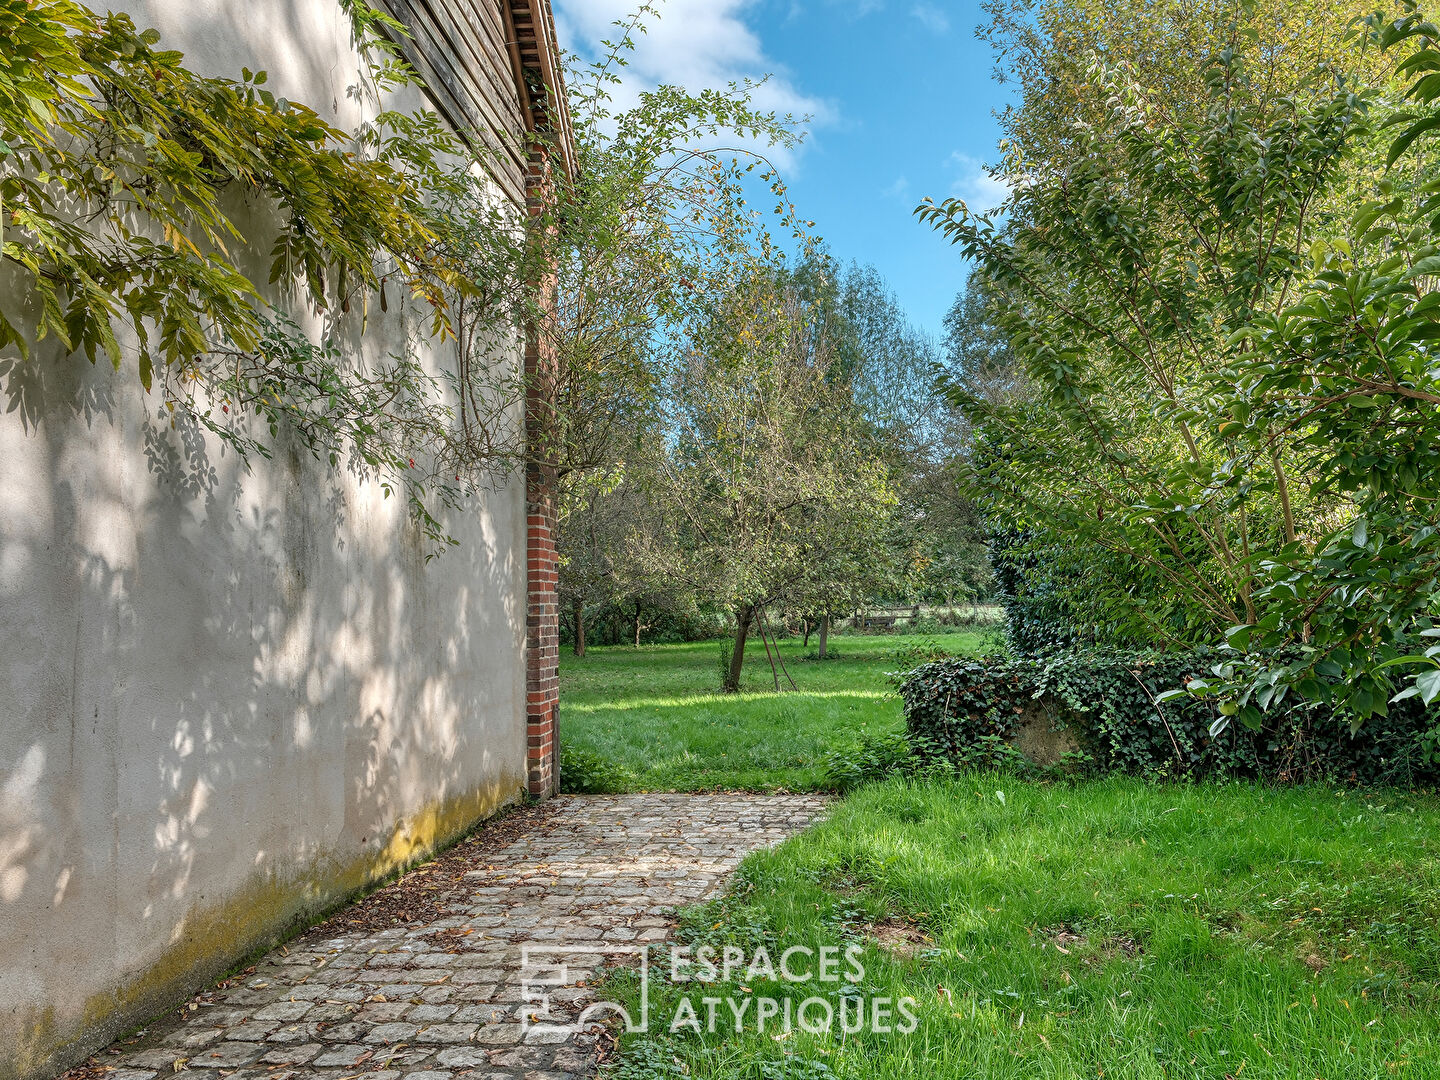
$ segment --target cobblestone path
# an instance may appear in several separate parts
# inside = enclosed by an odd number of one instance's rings
[[[463,863],[449,858],[450,888],[438,886],[423,915],[394,928],[374,929],[377,919],[347,919],[343,911],[322,928],[268,954],[256,967],[92,1060],[82,1073],[107,1080],[160,1080],[181,1071],[216,1070],[208,1076],[247,1080],[555,1080],[595,1073],[597,1037],[571,1024],[593,994],[583,981],[604,958],[591,950],[564,956],[570,984],[550,991],[551,1009],[537,1022],[521,1019],[526,1006],[521,969],[522,951],[572,945],[584,950],[664,940],[673,927],[672,909],[713,895],[745,854],[798,832],[823,812],[824,799],[814,796],[714,795],[563,796],[506,844]]]

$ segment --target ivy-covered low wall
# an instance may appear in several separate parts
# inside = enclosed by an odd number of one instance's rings
[[[981,763],[1047,735],[1052,746],[1060,735],[1073,748],[1063,764],[1158,779],[1251,778],[1289,782],[1323,779],[1366,784],[1430,785],[1440,781],[1440,766],[1433,739],[1440,718],[1412,699],[1391,705],[1387,717],[1374,717],[1355,733],[1326,707],[1287,704],[1271,709],[1259,730],[1232,723],[1212,735],[1219,713],[1215,702],[1185,696],[1158,701],[1165,692],[1184,687],[1189,678],[1205,676],[1220,657],[1212,650],[1176,653],[1077,651],[1028,660],[1003,657],[945,659],[916,667],[900,685],[910,743],[917,753],[958,764]]]

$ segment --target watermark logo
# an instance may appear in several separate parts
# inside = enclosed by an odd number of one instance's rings
[[[589,978],[592,968],[608,958],[637,957],[640,979],[640,1000],[634,1017],[625,1007],[613,1002],[594,1002],[586,1006],[568,1026],[580,1031],[612,1014],[621,1020],[627,1032],[646,1033],[649,1029],[649,1012],[650,945],[587,945],[527,943],[521,946],[521,990],[523,1001],[533,1007],[522,1010],[522,1030],[536,1024],[555,1023],[555,1000],[557,995],[580,985]]]
[[[522,996],[531,1007],[522,1011],[524,1024],[554,1024],[571,1010],[555,1008],[562,994],[573,1001],[573,992],[602,960],[620,957],[635,958],[639,979],[639,999],[629,1008],[611,1001],[592,1002],[562,1025],[578,1031],[614,1016],[627,1032],[648,1033],[653,1024],[670,1032],[714,1033],[727,1030],[777,1035],[798,1030],[817,1035],[833,1031],[911,1034],[918,1025],[915,998],[867,994],[863,988],[865,972],[862,946],[793,946],[774,956],[764,946],[749,952],[737,946],[623,945],[530,944],[521,946]],[[652,1007],[652,980],[657,975],[677,993],[663,995],[664,1008]],[[808,995],[764,993],[763,986],[806,987]]]

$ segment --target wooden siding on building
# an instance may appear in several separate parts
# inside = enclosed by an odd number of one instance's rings
[[[506,0],[383,0],[383,7],[409,30],[411,37],[398,41],[403,54],[424,79],[436,106],[449,123],[469,139],[500,186],[517,205],[523,205],[526,197],[526,123],[531,103],[521,98],[520,77],[516,69],[514,43],[507,33]]]
[[[467,139],[506,195],[533,215],[541,211],[559,173],[575,177],[574,133],[563,86],[561,59],[549,0],[380,0],[392,16],[409,30],[410,37],[395,35],[403,55],[419,72],[438,111]],[[555,471],[532,462],[527,467],[527,621],[526,654],[527,722],[527,788],[532,796],[547,797],[558,791],[558,579],[555,540]],[[525,370],[532,388],[527,395],[527,431],[533,435],[537,419],[552,413],[554,355],[532,331],[526,345]],[[533,283],[553,298],[554,281]]]

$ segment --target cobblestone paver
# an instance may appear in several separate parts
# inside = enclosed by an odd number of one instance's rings
[[[178,1016],[152,1025],[143,1035],[100,1057],[107,1080],[159,1080],[180,1071],[208,1070],[233,1080],[444,1080],[553,1080],[594,1074],[597,1036],[572,1024],[594,993],[584,982],[604,957],[589,951],[564,956],[570,984],[550,992],[551,1008],[537,1023],[527,1017],[520,966],[522,946],[622,947],[665,939],[673,928],[672,909],[713,895],[745,853],[774,844],[815,820],[824,810],[820,796],[718,794],[564,797],[542,827],[522,835],[464,874],[463,900],[429,924],[327,937],[312,935],[267,956],[249,976]]]

